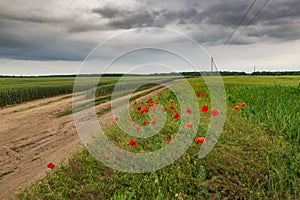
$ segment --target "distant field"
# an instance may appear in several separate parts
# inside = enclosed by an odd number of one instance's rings
[[[26,78],[0,78],[0,107],[16,104],[32,100],[59,95],[73,93],[73,85],[76,78],[68,77],[30,77]],[[96,96],[106,95],[111,93],[115,87],[115,83],[119,80],[119,77],[101,77],[101,79],[97,86]],[[128,77],[124,83],[124,86],[130,88],[135,86],[138,82],[146,81],[153,79],[172,79],[177,77],[159,77],[152,76],[148,77]],[[78,89],[86,89],[90,88],[90,83],[97,81],[98,77],[81,77],[79,82],[83,85]]]
[[[203,159],[199,159],[197,153],[202,145],[194,142],[185,154],[169,166],[151,173],[135,174],[120,172],[107,167],[98,161],[85,150],[76,154],[68,163],[48,174],[46,178],[20,192],[18,196],[21,199],[212,199],[300,199],[300,134],[299,130],[300,116],[300,76],[284,76],[280,77],[274,76],[263,77],[245,76],[227,76],[222,79],[225,85],[227,104],[226,120],[222,134],[213,150]],[[106,127],[106,135],[121,148],[129,151],[138,152],[153,151],[167,145],[166,140],[173,138],[177,131],[181,119],[173,120],[175,110],[167,109],[167,122],[157,135],[145,139],[133,137],[125,134],[116,124]],[[205,97],[199,97],[199,103],[200,107],[204,105],[210,106],[210,94],[201,78],[188,78],[196,93],[204,93]],[[166,90],[161,93],[152,96],[152,101],[169,108],[171,99],[176,100],[173,104],[176,108],[180,107],[173,92]],[[147,114],[142,114],[137,110],[137,106],[147,106],[139,101],[137,105],[130,105],[132,119],[137,125],[142,126],[144,121],[151,122],[151,117]],[[201,120],[196,137],[204,137],[211,117],[209,112],[203,112],[201,116]],[[137,145],[133,147],[127,144],[132,139],[136,140]],[[234,106],[240,105],[246,103],[245,108],[233,109]]]

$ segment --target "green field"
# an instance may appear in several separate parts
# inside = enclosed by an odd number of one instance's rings
[[[213,197],[217,199],[300,199],[300,134],[299,130],[300,116],[300,76],[264,77],[245,76],[241,77],[223,77],[226,91],[227,105],[226,121],[221,136],[213,150],[203,159],[198,159],[198,154],[201,144],[192,143],[188,151],[172,164],[166,167],[151,173],[135,174],[117,171],[103,165],[85,150],[77,153],[70,159],[68,163],[56,168],[43,179],[19,192],[18,199],[209,199]],[[177,131],[179,122],[172,118],[174,111],[168,110],[167,122],[159,134],[146,139],[134,138],[124,134],[116,124],[106,128],[106,134],[110,140],[116,143],[125,150],[136,152],[148,152],[156,150],[166,145],[166,139],[172,138]],[[210,96],[202,79],[198,78],[187,79],[193,87],[196,93],[201,92],[207,96],[199,98],[199,105],[210,105]],[[163,93],[151,96],[152,100],[166,107],[170,105],[169,100],[175,99],[174,107],[179,107],[176,97],[172,92],[166,89]],[[196,136],[204,137],[210,120],[210,113],[201,113],[201,122]],[[141,125],[144,120],[150,121],[151,119],[148,114],[140,115],[136,110],[136,105],[131,105],[132,120]],[[138,145],[133,148],[127,144],[130,139],[135,139]],[[233,106],[242,104],[246,102],[247,106],[238,110],[234,110]]]

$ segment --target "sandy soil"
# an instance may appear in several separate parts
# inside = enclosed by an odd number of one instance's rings
[[[37,100],[9,107],[4,108],[0,110],[1,121],[0,128],[0,199],[14,199],[16,191],[44,177],[46,173],[52,171],[46,167],[50,161],[58,166],[69,158],[75,152],[83,148],[76,131],[72,115],[56,118],[55,115],[72,107],[72,98],[67,98],[71,95],[64,95],[55,97]],[[112,122],[111,112],[101,116],[101,122],[107,124]],[[106,109],[110,105],[110,101],[97,106],[96,110]],[[151,93],[152,94],[161,91],[161,88]],[[145,91],[134,94],[137,95]],[[156,88],[154,87],[148,90]]]

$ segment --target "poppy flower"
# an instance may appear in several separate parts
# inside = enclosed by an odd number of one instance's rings
[[[150,106],[151,107],[155,106],[155,104],[153,103],[151,103]]]
[[[218,116],[220,113],[220,111],[218,110],[211,110],[211,115],[214,117]]]
[[[172,99],[170,99],[170,103],[174,103],[174,100]]]
[[[232,108],[235,110],[241,109],[240,108],[240,106],[237,105]]]
[[[189,108],[187,108],[186,111],[187,114],[192,114],[192,110]]]
[[[119,117],[117,115],[114,119],[116,122],[119,121]]]
[[[137,123],[133,121],[132,124],[135,125]]]
[[[137,103],[135,100],[133,104],[136,105]]]
[[[144,108],[144,112],[147,113],[149,112],[149,107],[148,106]]]
[[[157,117],[154,117],[151,122],[153,124],[155,124],[157,120]]]
[[[128,117],[127,120],[132,121],[132,118],[130,117]]]
[[[141,105],[145,104],[143,103],[145,102],[140,102]]]
[[[114,146],[119,146],[119,144],[118,143],[114,143]]]
[[[152,108],[152,111],[155,112],[156,112],[157,109],[156,108]]]
[[[136,129],[138,132],[142,129],[141,128],[140,126],[137,126]]]
[[[175,108],[172,104],[170,107],[171,110],[175,110]]]
[[[246,107],[246,103],[243,103],[239,106],[243,108]]]
[[[148,123],[145,119],[143,122],[143,125],[147,125]]]
[[[136,146],[137,145],[136,140],[131,140],[127,143],[132,146]]]
[[[208,105],[204,105],[203,107],[202,105],[201,111],[204,112],[208,112]]]
[[[91,136],[92,139],[96,138],[94,137],[96,136]]]
[[[204,97],[205,95],[205,93],[202,93],[201,96]]]
[[[155,102],[155,105],[158,105],[159,103],[160,102]]]
[[[187,123],[186,126],[186,128],[191,129],[193,126],[193,124],[191,123]]]
[[[196,96],[199,97],[202,95],[199,93],[197,93]]]
[[[138,105],[137,110],[141,110],[141,106],[139,106]]]
[[[144,110],[140,110],[140,114],[143,114],[144,112]]]
[[[53,169],[54,167],[55,169],[55,164],[51,163],[48,163],[47,168]]]
[[[169,143],[173,141],[171,139],[167,139],[166,142]]]
[[[179,119],[180,118],[180,114],[177,112],[173,115],[173,119]]]
[[[167,108],[162,108],[162,111],[165,112],[167,111]]]
[[[195,140],[196,143],[200,143],[204,144],[205,142],[205,138],[203,137],[196,137]]]
[[[147,101],[147,103],[151,103],[152,101],[152,99],[150,97]]]

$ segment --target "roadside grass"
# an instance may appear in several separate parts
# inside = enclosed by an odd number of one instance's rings
[[[242,82],[224,77],[227,97],[227,114],[225,124],[219,141],[210,153],[203,159],[199,159],[198,155],[201,145],[193,142],[188,151],[177,160],[165,168],[149,173],[136,174],[117,171],[105,166],[97,160],[86,150],[77,153],[68,162],[48,173],[47,177],[24,189],[18,193],[18,199],[208,199],[212,198],[219,199],[300,199],[300,181],[299,102],[299,89],[296,78],[289,86],[281,85],[272,86],[268,83],[252,84],[255,78]],[[180,120],[174,120],[171,116],[172,112],[168,111],[168,115],[166,124],[159,134],[146,139],[134,138],[124,134],[116,125],[108,126],[105,132],[110,140],[118,144],[120,148],[135,152],[144,152],[156,150],[167,144],[165,140],[173,137],[177,130]],[[188,79],[196,92],[204,92],[207,96],[199,99],[200,105],[209,105],[209,94],[203,82],[196,78]],[[177,99],[172,92],[166,90],[150,98],[164,106],[169,105],[169,99]],[[209,113],[201,113],[201,121],[198,129],[197,136],[205,136],[210,118]],[[133,111],[132,118],[139,125],[144,120],[150,120],[149,116],[140,117],[139,113]],[[245,102],[248,106],[234,111],[233,106]],[[132,147],[127,144],[130,139],[137,139],[137,147]],[[176,101],[174,106],[179,106]]]

